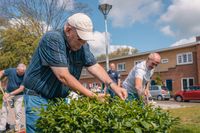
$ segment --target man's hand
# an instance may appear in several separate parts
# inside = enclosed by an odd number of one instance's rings
[[[123,88],[118,86],[115,84],[114,83],[111,87],[119,97],[123,100],[125,100],[128,96],[127,90]]]
[[[10,100],[9,99],[10,95],[9,93],[5,93],[3,96],[3,100],[6,101]]]
[[[145,96],[145,92],[141,89],[136,89],[137,91],[138,96],[140,97],[144,97]]]
[[[106,98],[106,94],[100,93],[97,95],[97,99],[102,102],[104,102]]]
[[[149,98],[146,94],[144,98],[144,102],[147,106],[149,103]]]

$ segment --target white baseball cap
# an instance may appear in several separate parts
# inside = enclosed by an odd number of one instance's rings
[[[68,21],[68,22],[71,26],[75,27],[76,30],[78,35],[82,40],[89,41],[94,40],[93,25],[91,20],[86,14],[82,13],[77,13],[69,17],[67,21]]]

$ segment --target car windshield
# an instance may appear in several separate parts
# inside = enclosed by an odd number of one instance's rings
[[[191,86],[190,85],[189,90],[200,90],[200,86]]]
[[[160,87],[164,90],[168,91],[168,88],[165,86]]]

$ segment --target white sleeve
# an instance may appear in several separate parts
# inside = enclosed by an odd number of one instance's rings
[[[136,69],[135,72],[135,77],[138,78],[142,79],[143,80],[145,73],[146,72],[142,69]]]

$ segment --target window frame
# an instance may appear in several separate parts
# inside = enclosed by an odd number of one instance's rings
[[[161,64],[166,64],[170,61],[169,60],[168,58],[164,58],[162,59],[161,60]]]
[[[184,89],[183,80],[187,79],[186,80],[187,84],[186,88],[187,88],[194,85],[195,81],[194,77],[185,77],[181,78],[181,88],[182,92]],[[189,80],[192,79],[193,81],[193,85],[189,85]]]
[[[126,65],[125,64],[127,63],[123,62],[122,63],[118,63],[117,66],[117,71],[119,72],[126,71]],[[120,70],[119,69],[119,65],[124,65],[124,69]]]
[[[87,75],[87,69],[85,68],[83,68],[81,72],[82,77],[83,76]]]
[[[177,61],[177,65],[191,64],[193,64],[193,53],[191,52],[184,52],[186,53],[181,53],[177,54],[177,58],[176,56]]]

